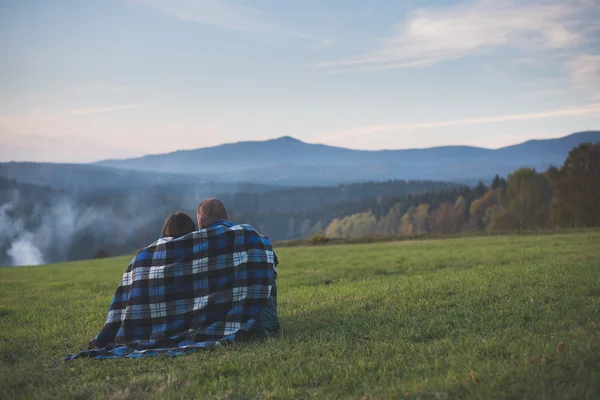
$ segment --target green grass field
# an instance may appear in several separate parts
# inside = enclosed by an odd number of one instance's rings
[[[255,398],[489,398],[600,398],[600,232],[537,236],[505,236],[322,247],[281,248],[277,251],[280,259],[279,306],[282,329],[278,336],[255,342],[243,343],[178,358],[150,358],[139,360],[77,360],[65,363],[61,357],[79,351],[102,327],[111,298],[129,258],[119,258],[45,266],[0,269],[0,398],[223,398],[232,399]]]

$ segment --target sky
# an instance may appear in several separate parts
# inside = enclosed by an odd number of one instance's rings
[[[559,137],[582,130],[600,130],[600,0],[485,0],[463,1],[437,0],[305,0],[301,1],[257,0],[0,0],[0,161],[90,162],[110,158],[124,158],[218,145],[224,143],[291,136],[306,142],[360,149],[395,149],[449,145],[467,145],[496,148],[533,139]]]

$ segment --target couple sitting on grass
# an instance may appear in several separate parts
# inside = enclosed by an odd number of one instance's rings
[[[250,338],[270,336],[279,329],[276,301],[277,258],[273,251],[270,240],[248,225],[236,225],[231,222],[222,202],[216,199],[207,199],[200,204],[197,211],[198,232],[192,219],[185,213],[171,214],[165,222],[161,238],[137,253],[124,274],[113,298],[105,325],[97,336],[89,344],[88,349],[65,359],[83,357],[100,358],[141,357],[161,354],[178,355]]]

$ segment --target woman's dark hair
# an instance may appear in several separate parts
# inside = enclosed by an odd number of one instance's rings
[[[191,217],[185,213],[181,212],[177,212],[179,213],[172,214],[167,217],[164,223],[162,230],[162,236],[165,237],[175,237],[175,238],[183,236],[196,230],[195,224]]]

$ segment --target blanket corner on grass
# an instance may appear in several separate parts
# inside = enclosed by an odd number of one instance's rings
[[[275,284],[277,259],[273,251],[270,240],[248,225],[237,225],[224,221],[219,225],[191,233],[179,238],[162,238],[137,253],[124,274],[113,298],[105,325],[85,351],[65,357],[65,361],[81,357],[101,359],[110,358],[135,358],[164,354],[175,356],[206,348],[215,347],[245,338],[266,305]]]

